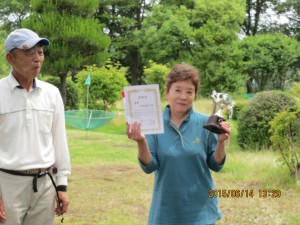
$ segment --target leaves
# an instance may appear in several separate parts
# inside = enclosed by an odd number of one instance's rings
[[[299,112],[291,112],[283,111],[285,112],[278,113],[274,120],[270,122],[271,127],[270,129],[272,146],[281,153],[282,159],[281,159],[288,167],[291,173],[291,174],[295,174],[299,163],[300,151],[300,121]]]
[[[88,74],[91,74],[91,83],[88,90],[89,94],[89,109],[95,109],[106,110],[111,109],[116,101],[121,99],[121,94],[123,87],[127,85],[127,82],[125,76],[126,70],[122,68],[120,69],[114,67],[109,64],[104,67],[99,68],[94,65],[88,66],[77,74],[78,82],[78,88],[80,89],[81,99],[87,99],[87,88],[85,84],[86,79]]]
[[[289,95],[281,91],[266,91],[257,93],[253,99],[240,111],[238,125],[238,142],[243,148],[255,150],[257,149],[260,150],[271,146],[271,142],[270,138],[271,134],[269,132],[270,126],[269,122],[273,120],[277,113],[280,112],[287,111],[291,107],[295,107],[296,103],[295,99]]]
[[[255,79],[258,84],[259,90],[266,90],[267,86],[271,87],[271,89],[284,90],[285,85],[287,81],[295,79],[297,77],[297,73],[293,73],[291,70],[292,65],[297,61],[300,56],[300,44],[295,40],[291,38],[284,36],[280,34],[267,34],[263,35],[258,35],[244,38],[239,44],[239,48],[243,50],[244,61],[244,65],[243,69],[247,72],[250,78]]]
[[[145,75],[144,79],[147,85],[148,84],[157,84],[159,85],[160,93],[161,97],[163,97],[165,93],[165,88],[167,73],[169,72],[170,68],[169,68],[164,65],[154,63],[156,62],[151,61],[149,62],[150,66],[145,68],[144,69],[144,75]]]

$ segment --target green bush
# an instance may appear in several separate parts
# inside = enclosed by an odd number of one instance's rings
[[[289,169],[292,175],[297,175],[297,170],[300,170],[300,161],[299,163],[300,155],[300,111],[296,112],[289,112],[285,111],[277,114],[277,115],[270,123],[271,126],[270,130],[271,136],[271,140],[273,148],[281,153],[280,161],[284,163]]]
[[[235,104],[233,109],[233,113],[232,118],[233,120],[237,120],[238,116],[239,116],[240,112],[244,107],[244,105],[245,107],[247,103],[245,102],[238,102],[236,103]]]
[[[67,78],[66,83],[67,86],[66,87],[67,91],[66,96],[67,101],[65,106],[65,110],[73,110],[78,109],[79,103],[79,97],[78,90],[75,84],[71,79],[72,78]],[[60,88],[60,78],[57,76],[47,76],[42,78],[42,80],[52,84],[58,88]]]
[[[279,112],[285,111],[296,106],[296,102],[294,98],[288,94],[284,92],[280,91],[265,91],[257,93],[253,99],[240,111],[238,118],[237,125],[237,129],[238,133],[237,140],[242,149],[254,149],[252,150],[267,148],[271,146],[270,136],[269,132],[270,126],[269,122],[272,121],[276,114]]]
[[[296,110],[290,111],[285,111],[280,113],[270,122],[271,126],[270,132],[271,136],[272,146],[275,150],[279,151],[281,154],[280,162],[281,162],[287,166],[291,174],[296,176],[296,178],[300,179],[300,160],[299,162],[300,156],[300,84],[295,82],[294,82],[288,92],[295,98],[297,102],[297,106]]]
[[[150,66],[148,68],[144,68],[144,80],[146,84],[159,84],[160,96],[163,97],[165,96],[165,90],[166,78],[168,73],[170,69],[167,66],[163,65],[154,63],[156,62],[151,61],[149,62]]]
[[[107,65],[104,67],[99,68],[93,65],[94,66],[88,66],[83,70],[79,72],[76,76],[79,79],[77,84],[79,88],[80,92],[81,99],[87,99],[87,87],[85,84],[88,74],[92,75],[91,76],[91,83],[89,87],[88,106],[89,109],[107,110],[111,110],[115,103],[122,98],[122,91],[124,86],[129,85],[125,77],[126,72],[125,68],[118,69],[110,65]]]

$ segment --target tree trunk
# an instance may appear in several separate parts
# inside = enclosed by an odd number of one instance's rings
[[[251,0],[247,0],[246,9],[246,13],[247,11],[246,17],[244,21],[244,31],[246,36],[250,36],[251,25],[252,21],[251,20]]]
[[[140,54],[138,49],[136,48],[132,48],[128,53],[128,58],[129,70],[131,77],[131,84],[134,85],[140,84],[141,80],[140,79],[141,75],[140,66]]]
[[[296,167],[295,176],[296,176],[296,180],[299,180],[300,182],[300,163],[298,163]]]
[[[65,108],[66,108],[67,99],[66,94],[66,83],[67,73],[61,73],[59,74],[60,80],[60,91],[62,98]]]

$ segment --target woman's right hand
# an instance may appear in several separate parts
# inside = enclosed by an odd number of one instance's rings
[[[4,207],[3,202],[1,196],[0,199],[0,223],[5,223],[6,220]]]
[[[131,126],[127,121],[126,124],[126,132],[129,139],[139,142],[140,141],[145,141],[145,135],[142,134],[141,129],[141,124],[138,122],[136,121],[131,124]]]
[[[138,150],[138,157],[140,161],[141,161],[143,165],[148,165],[151,163],[152,157],[149,150],[146,139],[145,135],[141,133],[141,125],[140,123],[135,121],[135,122],[130,125],[130,124],[126,122],[126,131],[128,138],[137,142]]]

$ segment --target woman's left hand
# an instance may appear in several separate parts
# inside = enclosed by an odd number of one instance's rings
[[[224,121],[225,122],[221,122],[220,125],[225,132],[225,133],[218,134],[218,141],[227,141],[225,140],[229,139],[231,132],[231,127],[228,123]]]

